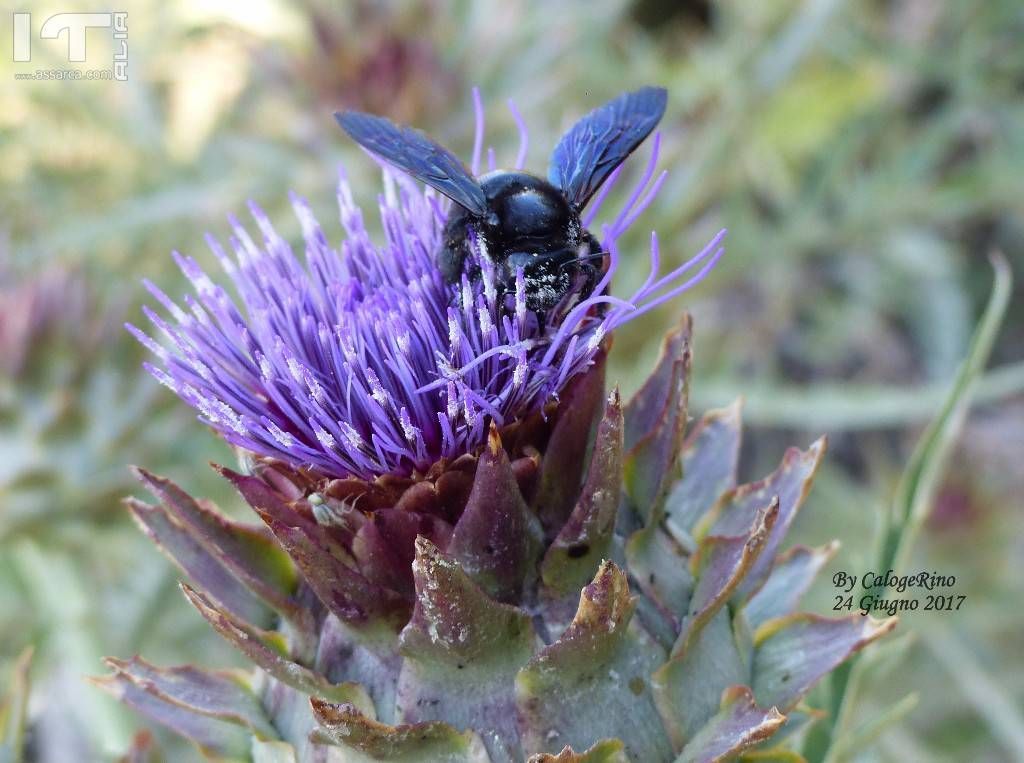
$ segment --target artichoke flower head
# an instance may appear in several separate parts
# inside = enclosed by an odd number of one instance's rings
[[[235,292],[234,298],[191,258],[174,255],[197,293],[178,304],[148,284],[167,316],[146,310],[160,340],[129,327],[157,358],[148,369],[243,455],[241,469],[219,468],[261,521],[236,523],[167,480],[137,468],[137,475],[158,502],[127,501],[136,521],[185,574],[184,593],[202,616],[255,665],[248,675],[188,666],[159,668],[139,658],[108,661],[114,672],[98,683],[141,713],[191,739],[210,756],[240,760],[325,761],[707,761],[732,759],[772,737],[814,683],[895,624],[861,617],[830,619],[796,612],[798,600],[836,547],[782,549],[824,450],[824,441],[787,452],[779,469],[759,482],[737,486],[740,407],[712,411],[687,428],[691,320],[685,315],[668,338],[652,375],[628,403],[605,387],[605,360],[614,330],[698,284],[722,254],[723,231],[690,261],[661,276],[657,238],[651,235],[649,278],[628,299],[610,296],[621,238],[654,198],[665,176],[656,172],[659,138],[653,137],[649,163],[622,208],[600,227],[601,267],[595,283],[574,286],[546,315],[528,308],[530,282],[521,272],[506,286],[482,237],[468,236],[472,268],[454,282],[436,264],[453,204],[386,163],[379,205],[384,243],[373,243],[344,177],[337,188],[344,238],[335,246],[300,198],[292,199],[303,230],[305,258],[301,261],[256,207],[251,209],[261,240],[233,220],[229,251],[208,240]],[[590,228],[621,168],[609,171],[579,221]],[[469,171],[478,172],[480,139]]]

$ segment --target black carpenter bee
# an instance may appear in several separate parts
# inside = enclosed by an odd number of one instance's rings
[[[646,87],[621,95],[583,117],[560,140],[551,155],[547,180],[525,172],[497,170],[476,179],[458,158],[418,130],[394,124],[385,118],[353,111],[335,113],[339,125],[360,145],[456,202],[448,219],[436,263],[447,283],[458,283],[464,274],[473,280],[481,275],[470,247],[471,232],[495,267],[497,287],[503,293],[514,292],[517,270],[523,270],[526,287],[527,308],[536,312],[540,320],[570,292],[585,299],[597,284],[602,254],[598,240],[581,225],[580,212],[613,171],[645,140],[663,116],[667,99],[666,89]]]

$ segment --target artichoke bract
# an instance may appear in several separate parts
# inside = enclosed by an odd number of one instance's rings
[[[108,661],[113,673],[97,682],[126,703],[191,740],[212,757],[262,761],[711,761],[732,759],[772,738],[815,682],[896,623],[858,616],[832,619],[796,612],[800,597],[837,548],[783,547],[824,451],[824,440],[787,452],[779,468],[761,481],[737,486],[741,408],[712,411],[687,427],[687,395],[691,356],[689,316],[669,335],[651,376],[628,402],[606,386],[605,363],[614,328],[675,297],[701,279],[720,255],[721,234],[695,259],[659,278],[657,240],[652,238],[651,275],[640,291],[624,301],[607,294],[618,263],[617,241],[657,191],[654,157],[622,211],[603,229],[604,277],[595,289],[544,322],[526,310],[521,278],[514,294],[502,295],[489,282],[484,251],[480,281],[446,284],[432,259],[448,212],[431,191],[385,169],[386,191],[380,201],[386,245],[373,246],[344,181],[339,194],[347,238],[336,251],[302,202],[296,204],[306,237],[305,268],[257,210],[262,248],[236,223],[233,260],[212,242],[243,303],[244,312],[191,259],[178,258],[200,295],[183,310],[153,287],[175,324],[150,313],[167,346],[133,329],[162,362],[150,370],[241,451],[241,469],[217,468],[262,521],[242,524],[144,468],[135,473],[158,502],[126,501],[139,526],[183,569],[185,595],[211,626],[255,664],[252,673],[155,666],[139,658]]]

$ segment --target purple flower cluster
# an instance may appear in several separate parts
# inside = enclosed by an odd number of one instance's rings
[[[48,346],[44,339],[74,342],[80,346],[96,344],[106,327],[90,319],[90,294],[80,273],[59,265],[52,265],[38,272],[24,273],[13,268],[8,252],[0,248],[0,384],[21,374],[31,362],[31,358],[52,351],[52,343]]]
[[[655,197],[666,176],[655,172],[660,138],[656,134],[647,168],[617,216],[600,230],[610,265],[594,292],[563,314],[542,324],[527,308],[523,278],[508,300],[496,291],[493,271],[483,251],[477,253],[484,274],[476,283],[446,284],[435,264],[449,202],[397,171],[384,167],[384,193],[378,198],[385,243],[373,243],[343,174],[337,192],[344,238],[335,249],[303,199],[291,197],[304,234],[305,258],[303,263],[254,204],[249,207],[263,239],[257,243],[234,217],[229,253],[211,236],[206,240],[235,288],[237,302],[190,257],[173,255],[197,293],[176,304],[151,282],[145,285],[170,316],[170,321],[146,307],[145,314],[165,340],[162,345],[133,325],[127,327],[161,362],[146,368],[200,414],[200,418],[236,446],[332,476],[374,477],[423,471],[440,458],[455,458],[483,444],[490,420],[501,426],[537,411],[591,365],[605,335],[672,298],[702,279],[722,254],[723,230],[692,260],[659,278],[658,241],[652,233],[649,278],[628,300],[610,296],[608,287],[619,265],[619,239]],[[588,228],[621,172],[620,166],[595,199],[582,221]],[[477,128],[472,170],[478,172],[484,120],[477,97]],[[525,161],[527,138],[521,117],[513,110],[522,137],[515,168]]]

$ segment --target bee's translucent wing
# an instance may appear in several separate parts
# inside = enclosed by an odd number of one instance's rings
[[[335,112],[335,118],[344,131],[363,147],[445,195],[475,215],[482,216],[487,212],[485,196],[480,186],[468,170],[456,156],[421,132],[412,128],[398,125],[382,117],[354,111]]]
[[[625,93],[596,109],[580,120],[562,137],[551,156],[548,177],[551,183],[560,189],[577,210],[582,209],[607,178],[648,136],[660,120],[665,110],[668,92],[663,88],[645,87],[633,92]]]

